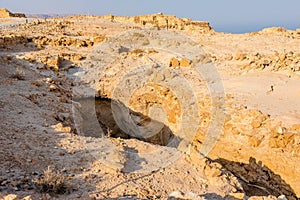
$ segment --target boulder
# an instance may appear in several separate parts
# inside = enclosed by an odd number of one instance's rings
[[[61,58],[58,56],[54,56],[56,57],[52,57],[48,59],[46,63],[50,68],[51,69],[55,71],[59,71],[60,66],[60,62]]]
[[[244,53],[238,52],[235,54],[235,60],[241,60],[242,61],[246,59],[247,57],[248,56]]]
[[[17,195],[13,194],[10,194],[6,196],[5,195],[4,200],[19,200],[20,199]]]
[[[173,67],[173,68],[181,66],[179,67],[187,67],[191,65],[191,61],[185,58],[181,58],[180,60],[176,58],[172,57],[174,58],[171,58],[170,62],[169,67]]]
[[[174,68],[180,66],[180,63],[178,59],[173,57],[174,58],[171,58],[170,62],[169,67],[173,67]]]
[[[186,67],[190,66],[191,62],[191,61],[185,58],[182,58],[180,61],[180,66],[182,67]]]

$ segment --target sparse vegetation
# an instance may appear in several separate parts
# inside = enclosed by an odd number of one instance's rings
[[[107,137],[110,138],[113,131],[109,128],[107,128]]]
[[[35,86],[40,87],[42,85],[41,82],[37,81],[32,81],[31,84]]]
[[[43,193],[58,194],[62,194],[67,193],[68,189],[68,186],[67,186],[65,177],[63,175],[60,171],[55,171],[52,166],[48,166],[48,169],[44,171],[44,175],[40,178],[34,181],[36,184],[38,191]]]
[[[144,34],[135,32],[134,34],[133,32],[133,37],[145,37],[145,35]]]
[[[144,53],[144,50],[140,49],[136,49],[132,51],[132,53],[137,54]]]

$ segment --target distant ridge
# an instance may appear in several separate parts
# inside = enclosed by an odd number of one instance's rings
[[[25,15],[29,18],[51,18],[62,17],[60,18],[72,16],[75,14],[27,14]]]

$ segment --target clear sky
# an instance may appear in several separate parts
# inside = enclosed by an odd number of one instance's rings
[[[200,20],[209,21],[216,31],[233,32],[238,33],[252,31],[257,31],[265,27],[275,26],[279,26],[291,29],[300,28],[300,0],[209,0],[205,1],[197,0],[85,0],[8,0],[0,0],[0,7],[5,7],[14,12],[21,12],[33,14],[82,14],[103,15],[107,14],[122,15],[138,15],[162,12],[168,14]]]

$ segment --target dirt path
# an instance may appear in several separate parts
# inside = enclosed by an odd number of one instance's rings
[[[231,94],[237,94],[233,96],[237,99],[238,103],[239,102],[251,109],[260,109],[263,113],[267,113],[271,115],[271,117],[283,122],[287,125],[300,124],[300,108],[299,101],[300,97],[299,82],[299,77],[296,76],[292,77],[287,77],[289,76],[281,73],[260,72],[244,74],[239,77],[230,77],[223,81],[226,91]]]

